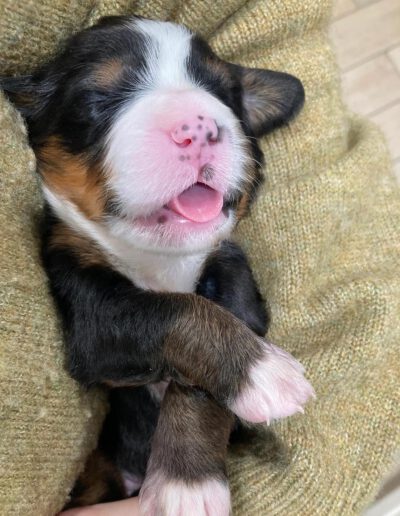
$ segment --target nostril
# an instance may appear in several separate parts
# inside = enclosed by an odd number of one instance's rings
[[[181,148],[185,148],[192,144],[192,137],[186,134],[182,134],[182,131],[178,129],[170,133],[171,138],[174,143],[179,147]],[[185,127],[187,126],[182,126]]]
[[[174,142],[178,145],[177,146],[181,148],[185,148],[189,146],[192,142],[193,141],[189,138],[187,138],[182,141],[183,142]]]

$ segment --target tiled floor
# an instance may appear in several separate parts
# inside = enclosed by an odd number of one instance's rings
[[[342,76],[344,97],[351,109],[368,117],[377,123],[385,133],[394,162],[394,169],[400,184],[400,0],[335,0],[334,19],[331,28],[331,35],[336,49]]]

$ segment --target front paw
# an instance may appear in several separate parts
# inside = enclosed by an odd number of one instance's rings
[[[199,481],[188,482],[183,480],[169,479],[160,471],[147,477],[140,492],[139,498],[140,514],[144,516],[229,516],[230,512],[230,494],[227,482],[211,478]]]
[[[239,417],[253,423],[269,422],[292,415],[298,412],[303,412],[303,407],[310,397],[315,397],[314,389],[304,377],[304,368],[293,356],[276,346],[263,341],[263,353],[261,358],[251,366],[246,383],[234,400],[229,404],[229,408]]]

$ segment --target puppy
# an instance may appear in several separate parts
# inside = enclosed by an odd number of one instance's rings
[[[118,499],[140,492],[141,511],[147,515],[228,515],[231,508],[225,469],[225,455],[235,416],[254,423],[266,422],[298,412],[314,391],[303,375],[303,368],[293,357],[263,340],[268,320],[262,299],[243,251],[228,238],[237,221],[246,214],[262,180],[260,168],[264,160],[256,139],[291,120],[300,110],[305,96],[299,80],[287,74],[238,66],[218,59],[205,41],[183,26],[133,17],[110,17],[71,38],[59,55],[32,75],[1,80],[2,88],[26,120],[46,203],[43,227],[43,262],[65,331],[67,365],[71,375],[84,386],[102,385],[110,388],[110,410],[97,447],[74,489],[68,507]]]

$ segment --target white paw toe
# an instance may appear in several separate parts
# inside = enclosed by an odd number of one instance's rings
[[[161,473],[147,477],[140,493],[140,515],[146,516],[229,516],[230,512],[230,493],[227,483],[213,479],[206,480],[199,482],[187,483],[183,481],[166,479]]]
[[[275,419],[283,418],[303,411],[303,407],[310,397],[315,397],[314,391],[310,383],[304,377],[304,367],[290,354],[272,344],[264,343],[265,348],[263,357],[254,364],[250,370],[248,383],[230,406],[231,410],[240,417],[252,423],[270,422]]]

